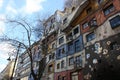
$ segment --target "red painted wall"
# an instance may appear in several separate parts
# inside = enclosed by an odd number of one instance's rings
[[[56,72],[54,78],[54,80],[58,80],[58,76],[66,76],[65,80],[72,80],[71,77],[71,73],[76,72],[72,70],[70,70],[68,71]],[[83,80],[83,77],[81,69],[78,73],[78,80]]]

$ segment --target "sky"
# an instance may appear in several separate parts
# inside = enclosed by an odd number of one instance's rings
[[[17,15],[17,17],[20,16],[18,17],[22,16],[26,16],[30,17],[31,20],[34,16],[35,18],[35,15],[40,15],[42,18],[42,16],[44,17],[46,15],[50,15],[55,14],[53,13],[57,10],[61,10],[62,12],[64,5],[64,1],[66,0],[0,0],[0,36],[1,36],[6,33],[9,34],[7,35],[13,37],[15,36],[20,37],[24,37],[24,36],[23,32],[21,35],[22,28],[19,27],[19,26],[13,31],[12,27],[7,25],[2,21],[4,21],[6,17],[10,17],[15,18]],[[9,55],[8,54],[10,53],[7,53],[14,50],[14,47],[13,47],[6,42],[4,43],[0,43],[0,73],[3,70],[8,62],[6,59],[7,59]]]

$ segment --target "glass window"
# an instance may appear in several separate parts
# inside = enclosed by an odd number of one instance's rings
[[[66,17],[63,21],[63,24],[67,23],[67,19]]]
[[[73,32],[74,32],[74,35],[78,33],[79,33],[79,28],[77,28],[79,27],[75,28]]]
[[[58,54],[58,56],[61,56],[61,49],[59,49]]]
[[[73,43],[71,42],[69,43],[68,44],[68,50],[69,52],[74,50],[73,45]]]
[[[81,51],[80,50],[80,41],[78,40],[76,41],[75,42],[75,52]]]
[[[114,6],[113,5],[112,3],[111,5],[106,8],[103,10],[105,15],[107,15],[111,13],[111,12],[115,10]]]
[[[105,0],[98,0],[98,4],[100,4]]]
[[[76,64],[81,65],[82,65],[82,56],[77,56],[76,59]]]
[[[57,69],[61,68],[60,67],[60,63],[57,64]]]
[[[92,33],[91,33],[87,35],[86,36],[87,42],[88,42],[94,39],[95,37],[95,35],[93,31]]]
[[[97,25],[97,20],[94,18],[90,20],[89,25],[91,27],[96,27]]]
[[[73,65],[74,63],[74,58],[72,57],[70,58],[69,59],[69,65]]]
[[[86,23],[82,24],[82,28],[84,29],[88,27],[88,22],[84,22]]]
[[[72,32],[68,34],[66,38],[68,39],[66,40],[72,40],[73,36],[72,38]]]
[[[56,47],[54,42],[52,45],[52,49],[55,49]]]
[[[61,37],[59,40],[59,44],[63,43],[64,41],[64,37]]]
[[[51,65],[49,65],[48,70],[48,72],[52,72],[53,68],[53,66]]]
[[[119,15],[115,17],[110,20],[111,27],[114,28],[120,26],[120,16]]]
[[[52,55],[49,55],[49,60],[53,59],[52,58]]]
[[[64,68],[64,64],[65,64],[64,60],[62,61],[61,62],[61,68]]]
[[[92,9],[91,7],[90,7],[86,10],[87,14],[91,13]]]

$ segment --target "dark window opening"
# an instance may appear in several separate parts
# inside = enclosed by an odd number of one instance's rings
[[[90,7],[86,10],[87,14],[88,14],[92,12],[92,7]]]
[[[113,41],[110,45],[110,50],[114,50],[116,45],[117,45],[117,44],[116,40],[114,43]]]
[[[77,56],[76,59],[76,66],[80,66],[78,65],[82,66],[82,56]]]
[[[61,68],[64,68],[65,62],[63,61],[65,60],[61,61]]]
[[[53,59],[52,58],[52,55],[49,55],[49,60]]]
[[[59,40],[59,44],[63,43],[64,41],[64,37],[61,37]]]
[[[91,40],[95,39],[95,35],[93,31],[92,33],[91,33],[87,35],[86,36],[87,42],[91,41]]]
[[[72,57],[70,58],[69,59],[69,65],[73,65],[74,63],[74,58]]]
[[[80,41],[78,40],[76,41],[75,42],[75,52],[81,51],[80,50]]]
[[[115,17],[110,20],[110,24],[112,28],[116,28],[116,27],[120,26],[120,16],[119,15]]]
[[[111,5],[110,5],[106,8],[103,10],[105,15],[107,15],[111,13],[111,12],[115,10],[114,6],[113,5],[112,3]]]
[[[51,65],[49,65],[48,70],[48,72],[52,72],[53,68],[53,66]]]
[[[79,28],[78,27],[74,29],[74,35],[78,33],[79,33]]]
[[[100,4],[105,0],[98,0],[98,4]]]
[[[57,69],[61,68],[60,67],[60,63],[57,64]]]

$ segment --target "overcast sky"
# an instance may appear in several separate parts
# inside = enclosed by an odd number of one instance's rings
[[[4,20],[6,16],[13,17],[20,15],[22,16],[26,16],[26,15],[31,17],[31,18],[35,16],[35,14],[39,14],[41,15],[45,14],[49,13],[47,14],[52,14],[57,10],[63,10],[64,0],[0,0],[0,36],[4,34],[3,33],[10,31],[10,27],[6,26],[4,22],[2,21]],[[7,44],[8,43],[0,43],[0,73],[3,70],[6,65],[8,61],[6,60],[8,57],[8,51],[12,50],[10,51],[12,51],[13,47],[12,46]],[[10,35],[15,34],[14,32],[12,32],[14,33],[10,32]],[[19,33],[16,35],[20,35]]]

